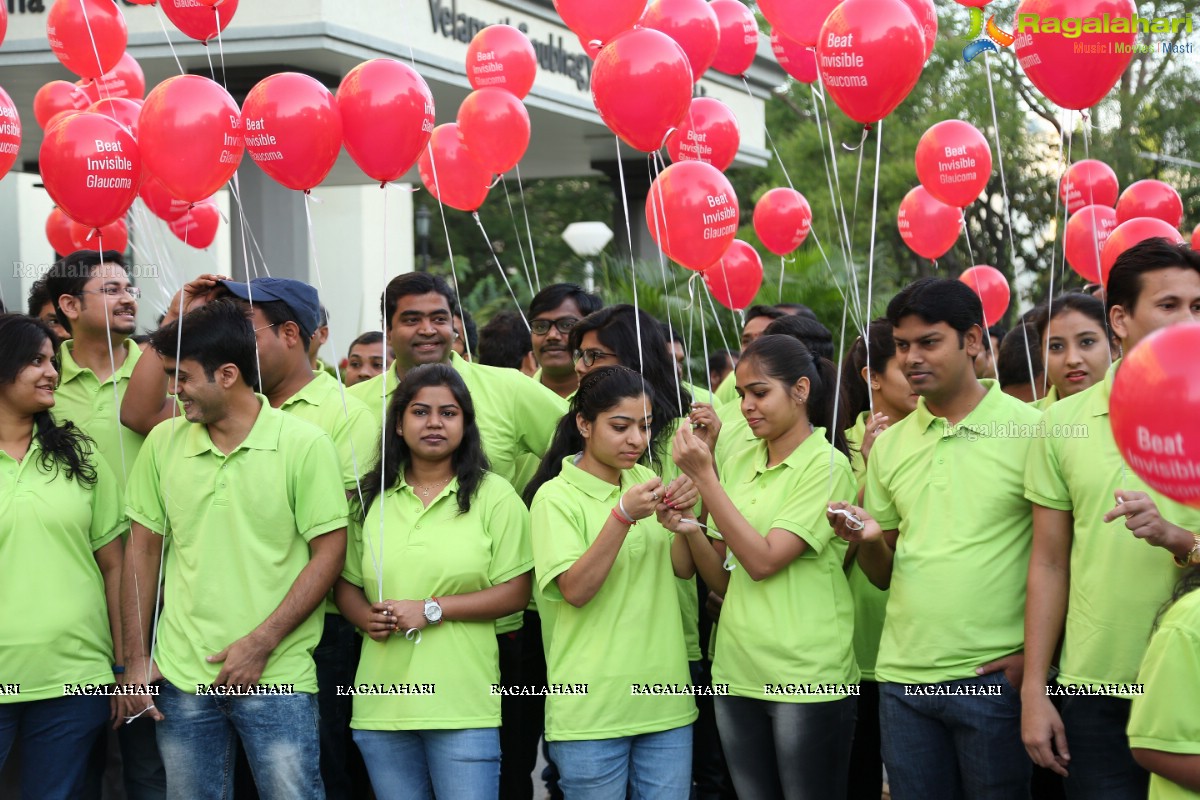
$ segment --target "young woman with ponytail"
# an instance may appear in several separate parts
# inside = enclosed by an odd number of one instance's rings
[[[737,794],[742,797],[844,797],[855,718],[859,673],[852,648],[853,604],[842,566],[847,547],[829,531],[826,516],[829,503],[856,496],[841,420],[833,419],[837,374],[831,361],[815,358],[805,345],[790,336],[767,335],[747,347],[735,371],[742,412],[759,442],[732,455],[717,476],[709,449],[687,425],[676,433],[674,457],[683,472],[695,482],[710,516],[710,535],[719,530],[732,562],[716,645],[713,682],[728,685],[728,696],[715,697],[718,728]],[[702,575],[710,585],[721,585],[720,564],[704,537],[693,531],[687,539]]]
[[[681,476],[667,485],[639,461],[650,444],[655,427],[648,390],[639,374],[623,366],[605,366],[586,373],[525,496],[531,501],[533,552],[549,684],[586,689],[547,696],[545,736],[566,798],[623,798],[629,784],[635,797],[688,798],[691,784],[692,723],[697,714],[693,698],[685,693],[662,693],[653,687],[685,687],[691,682],[674,579],[690,577],[694,568],[682,533],[692,524],[683,515],[698,499],[691,481]]]

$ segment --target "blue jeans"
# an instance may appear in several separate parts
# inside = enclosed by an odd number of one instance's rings
[[[14,742],[20,740],[21,800],[72,800],[86,794],[85,775],[89,754],[109,718],[110,706],[108,697],[72,696],[0,705],[0,768],[4,765]]]
[[[167,796],[173,800],[228,800],[232,798],[235,757],[235,737],[240,740],[246,752],[261,800],[325,800],[319,769],[318,700],[312,693],[286,696],[201,696],[183,693],[164,680],[156,704],[165,718],[158,723],[157,740],[167,774]]]
[[[1141,800],[1148,795],[1149,773],[1134,761],[1125,731],[1132,701],[1115,697],[1091,696],[1068,696],[1062,698],[1060,714],[1063,721],[1071,759],[1064,785],[1069,800]]]
[[[352,736],[363,755],[377,800],[430,800],[434,797],[458,800],[494,800],[498,796],[501,757],[498,728],[478,728],[451,730],[392,731],[353,729]]]
[[[630,800],[687,800],[691,788],[692,726],[688,725],[670,730],[611,739],[576,741],[555,741],[549,743],[549,751],[560,772],[559,784],[567,800],[626,800],[627,792]]]
[[[1000,687],[998,695],[906,695],[904,684],[880,683],[880,718],[883,753],[893,800],[1029,800],[1032,765],[1021,740],[1019,694],[999,672],[983,676],[915,687],[926,691],[935,686],[953,691],[955,687]]]

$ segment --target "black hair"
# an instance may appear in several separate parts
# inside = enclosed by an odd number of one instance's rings
[[[1044,371],[1037,328],[1033,323],[1027,322],[1011,330],[1002,341],[996,356],[997,379],[1002,387],[1030,383],[1030,363],[1035,381]]]
[[[494,315],[490,321],[482,328],[479,347],[476,352],[478,363],[498,367],[519,369],[524,359],[532,350],[531,334],[529,329],[521,315],[513,311],[501,311]]]
[[[1052,300],[1051,304],[1039,306],[1039,313],[1033,321],[1036,329],[1039,350],[1044,350],[1044,342],[1049,322],[1067,312],[1076,311],[1092,319],[1103,331],[1107,330],[1104,305],[1099,299],[1087,294],[1073,292],[1063,294]]]
[[[55,262],[42,278],[50,300],[53,304],[59,323],[68,333],[72,332],[70,321],[62,311],[58,299],[64,295],[81,296],[85,285],[93,276],[94,269],[101,264],[111,263],[125,268],[124,254],[114,250],[107,250],[102,253],[94,250],[81,250],[70,254]]]
[[[747,309],[744,316],[744,322],[747,323],[758,317],[766,317],[773,320],[787,315],[787,312],[776,307],[765,305],[754,305]]]
[[[730,362],[737,357],[735,353],[726,349],[719,349],[708,354],[707,361],[707,367],[710,372],[729,369]]]
[[[796,315],[810,318],[816,320],[817,318],[815,314],[810,307],[800,303],[777,303],[773,307],[790,315]]]
[[[686,353],[686,342],[679,329],[665,322],[660,322],[659,326],[665,342],[669,344],[673,342],[678,342],[685,347]]]
[[[790,387],[803,377],[810,381],[810,391],[805,405],[810,423],[826,429],[826,436],[833,446],[849,458],[850,453],[845,436],[847,413],[847,402],[839,393],[837,368],[830,360],[817,357],[798,339],[781,335],[763,335],[750,344],[743,353],[741,363],[754,362],[765,375]]]
[[[1174,604],[1193,591],[1200,589],[1200,565],[1191,565],[1182,575],[1173,590],[1171,598],[1158,610],[1154,624],[1154,629],[1157,630],[1165,614]]]
[[[1106,314],[1111,316],[1111,310],[1116,306],[1123,307],[1128,315],[1133,313],[1142,289],[1142,276],[1146,273],[1171,268],[1190,269],[1200,273],[1200,252],[1194,251],[1185,243],[1174,244],[1162,237],[1152,237],[1129,248],[1118,256],[1109,273],[1106,286]]]
[[[869,323],[867,340],[860,336],[856,338],[842,364],[842,386],[845,393],[847,408],[847,419],[853,421],[861,414],[871,409],[872,398],[869,382],[862,377],[862,370],[868,366],[868,361],[873,372],[881,374],[886,370],[887,362],[893,358],[896,352],[891,323],[886,318],[878,318]]]
[[[458,332],[463,336],[466,347],[469,353],[478,353],[479,339],[477,326],[469,312],[465,309],[461,309],[461,317],[459,309],[452,309],[452,316],[456,318],[461,319],[463,330]]]
[[[763,331],[763,335],[786,335],[801,341],[818,357],[832,360],[834,351],[833,339],[830,331],[814,317],[789,314],[772,321]]]
[[[633,369],[639,368],[647,386],[647,393],[651,400],[653,418],[650,450],[656,463],[663,463],[668,456],[669,442],[675,420],[689,414],[692,396],[679,381],[676,364],[662,335],[659,323],[647,313],[626,303],[604,308],[584,318],[570,331],[568,347],[572,350],[578,349],[586,332],[595,332],[601,343],[616,355],[621,365]],[[641,335],[639,354],[638,328],[639,324]]]
[[[266,318],[274,327],[270,328],[272,332],[278,339],[279,333],[279,326],[288,322],[294,323],[298,327],[301,342],[308,344],[316,332],[309,328],[305,324],[288,304],[282,300],[264,301],[255,300],[251,306],[260,310]],[[241,301],[248,312],[251,308],[250,301]]]
[[[383,313],[383,325],[385,330],[390,330],[400,299],[407,296],[434,293],[440,294],[446,299],[448,309],[454,312],[458,304],[456,294],[445,280],[437,276],[423,272],[410,272],[398,276],[389,282],[381,298],[381,309]]]
[[[71,421],[56,423],[47,409],[33,414],[34,432],[40,446],[39,467],[47,473],[63,470],[68,480],[77,480],[81,485],[94,486],[97,480],[97,472],[91,460],[95,454],[93,442]],[[48,340],[53,348],[57,348],[58,340],[50,328],[39,319],[17,314],[0,314],[0,340],[6,344],[0,351],[0,384],[13,384],[23,370],[38,356],[44,343]]]
[[[252,321],[247,313],[247,304],[225,298],[211,301],[187,313],[180,319],[160,328],[151,335],[150,346],[161,355],[177,361],[190,359],[200,363],[209,382],[214,380],[216,370],[227,363],[238,367],[242,380],[252,388],[258,385],[255,335]],[[182,323],[186,333],[180,342],[179,327]]]
[[[572,283],[556,283],[548,286],[537,293],[531,301],[528,308],[529,318],[532,319],[538,315],[555,309],[568,300],[573,301],[580,311],[582,316],[586,316],[600,310],[604,306],[601,300],[597,295],[589,293],[579,286]]]
[[[360,482],[363,495],[363,507],[358,511],[363,518],[383,488],[397,486],[403,479],[404,468],[410,463],[412,456],[410,449],[397,429],[406,410],[420,390],[427,387],[447,387],[451,392],[463,413],[463,440],[450,458],[458,483],[457,499],[460,515],[467,513],[490,465],[484,451],[476,420],[475,408],[469,391],[461,376],[450,366],[443,364],[426,364],[408,370],[396,390],[390,403],[384,433],[384,459],[377,455],[371,470]]]
[[[1008,328],[1004,324],[997,323],[987,328],[987,335],[1000,341],[1003,341],[1008,332]]]
[[[382,343],[385,337],[381,331],[368,331],[358,336],[350,345],[347,352],[358,346],[368,346]]]
[[[982,327],[984,316],[981,299],[966,283],[955,279],[927,277],[915,281],[904,288],[889,302],[886,315],[893,327],[897,327],[905,316],[916,315],[928,324],[945,323],[958,332],[959,348],[963,347],[965,334],[974,326]]]
[[[40,318],[40,315],[46,304],[54,305],[53,300],[48,290],[45,275],[35,281],[30,288],[28,295],[27,302],[28,316],[33,317]]]
[[[593,423],[601,413],[611,410],[623,400],[651,394],[650,387],[636,371],[623,366],[605,366],[591,371],[581,379],[578,389],[571,401],[568,413],[560,419],[549,448],[543,457],[537,470],[523,492],[523,500],[530,506],[540,487],[560,474],[563,460],[569,456],[583,451],[585,442],[578,428],[577,416],[582,415],[585,420]]]

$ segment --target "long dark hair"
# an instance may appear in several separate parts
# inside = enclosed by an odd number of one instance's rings
[[[653,418],[649,451],[657,464],[666,463],[675,420],[688,414],[692,400],[691,394],[678,381],[676,367],[659,323],[648,314],[626,303],[604,308],[584,318],[571,330],[568,346],[573,350],[579,349],[584,334],[594,331],[602,344],[618,356],[621,366],[640,371],[645,383],[644,391],[650,398]],[[640,352],[638,333],[640,324]]]
[[[469,391],[462,379],[453,368],[441,363],[418,366],[408,370],[396,390],[390,405],[384,430],[384,458],[376,457],[376,462],[371,471],[362,479],[363,507],[359,512],[363,517],[384,488],[396,486],[403,478],[403,471],[412,459],[411,450],[401,435],[396,432],[405,411],[420,390],[427,387],[443,386],[450,390],[463,413],[463,440],[450,458],[458,481],[458,503],[460,515],[467,512],[489,466],[476,423],[475,409]]]
[[[1153,628],[1157,629],[1167,611],[1176,603],[1191,592],[1200,589],[1200,565],[1193,565],[1186,570],[1177,583],[1170,599],[1158,610]]]
[[[847,405],[846,418],[852,422],[862,413],[872,409],[871,385],[862,376],[862,370],[870,364],[872,372],[881,374],[886,370],[887,362],[893,358],[896,352],[891,323],[885,318],[879,318],[869,323],[867,338],[860,336],[856,339],[842,365],[842,385]]]
[[[97,480],[96,470],[91,460],[94,451],[92,441],[72,422],[55,423],[48,410],[33,414],[34,433],[41,448],[39,466],[46,472],[64,471],[68,479],[73,479],[86,486],[94,486]],[[55,349],[59,341],[50,328],[38,319],[16,314],[2,314],[0,318],[0,340],[6,344],[0,351],[0,384],[13,384],[18,376],[39,354],[44,343],[48,340]]]
[[[529,506],[540,487],[560,474],[563,458],[583,451],[585,442],[578,429],[577,415],[582,415],[585,420],[593,423],[601,413],[611,410],[623,400],[649,394],[647,384],[638,373],[624,366],[607,366],[591,371],[581,380],[577,392],[572,398],[569,411],[559,422],[549,449],[544,456],[535,474],[525,488],[523,499]]]
[[[808,418],[812,425],[825,428],[830,443],[846,456],[850,455],[844,432],[847,406],[846,401],[838,396],[838,375],[836,366],[827,359],[815,357],[803,343],[789,336],[777,335],[764,335],[749,345],[743,353],[739,365],[754,361],[765,375],[790,387],[803,377],[810,381],[810,390],[806,403]]]

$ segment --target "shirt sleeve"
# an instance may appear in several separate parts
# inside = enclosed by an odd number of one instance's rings
[[[378,427],[375,420],[364,405],[347,395],[346,399],[347,409],[343,412],[334,439],[342,469],[343,484],[347,491],[357,492],[359,479],[369,471],[378,454],[379,446]],[[340,408],[341,402],[340,395],[337,400]]]
[[[536,581],[546,599],[559,601],[564,600],[554,579],[570,568],[587,550],[584,534],[585,519],[581,508],[572,508],[561,498],[545,493],[543,488],[535,498],[531,508],[531,535]]]
[[[91,491],[92,503],[92,513],[89,535],[92,551],[98,550],[117,538],[128,529],[128,523],[122,509],[119,484],[102,456],[94,453],[91,457],[96,471],[97,480]]]
[[[865,509],[878,523],[883,530],[894,530],[899,528],[900,516],[890,489],[887,466],[885,438],[880,437],[873,446],[871,457],[867,463],[864,502]]]
[[[832,477],[829,472],[828,458],[813,460],[804,470],[793,470],[787,475],[788,479],[781,487],[780,500],[769,528],[785,530],[801,538],[810,548],[801,557],[814,557],[821,554],[835,536],[833,529],[827,522],[826,509],[832,500],[852,501],[854,497],[854,481],[844,457],[834,461]]]
[[[498,585],[534,569],[530,530],[530,513],[512,488],[501,478],[489,474],[485,480],[494,485],[488,489],[496,495],[489,506],[488,529],[492,545],[489,579],[492,585]]]
[[[293,472],[293,497],[296,528],[306,542],[322,535],[348,526],[348,506],[342,481],[337,452],[329,436],[323,433],[307,444],[295,465]]]
[[[529,453],[541,460],[549,448],[559,421],[568,409],[566,402],[559,396],[536,381],[523,379],[508,387],[513,393],[513,429],[517,432],[518,444],[517,453]]]
[[[166,428],[161,426],[151,432],[138,454],[128,479],[125,500],[126,514],[131,521],[137,522],[158,535],[168,535],[168,522],[164,499],[161,489],[161,480],[159,458],[159,443]],[[178,435],[185,435],[182,429]],[[172,420],[163,425],[173,424]]]
[[[361,588],[364,584],[362,564],[365,532],[367,525],[374,525],[371,530],[372,540],[377,542],[379,526],[377,514],[382,513],[383,495],[379,495],[372,504],[371,511],[362,523],[349,525],[347,531],[347,548],[341,577],[350,583]]]
[[[1200,672],[1200,634],[1177,625],[1168,625],[1161,628],[1152,638],[1143,661],[1138,680],[1144,685],[1144,694],[1134,697],[1127,731],[1131,747],[1191,755],[1200,754],[1200,694],[1196,690],[1196,679]]]
[[[1045,435],[1033,437],[1028,449],[1024,477],[1025,498],[1038,505],[1060,511],[1073,511],[1073,506],[1068,485],[1059,460],[1058,441]],[[1051,427],[1051,422],[1045,421],[1042,427],[1048,431]]]

